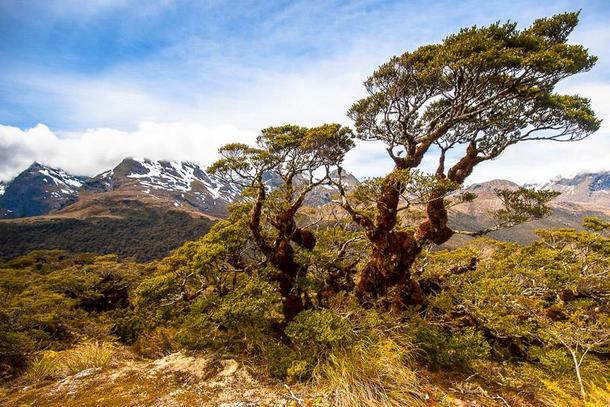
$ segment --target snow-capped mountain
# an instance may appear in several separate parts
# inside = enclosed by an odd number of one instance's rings
[[[557,191],[562,194],[556,198],[556,202],[568,204],[579,204],[587,206],[600,206],[610,209],[610,171],[605,172],[580,174],[573,178],[558,178],[544,185],[543,188]]]
[[[113,169],[105,172],[91,179],[83,185],[83,190],[89,193],[129,193],[138,195],[143,199],[153,198],[167,203],[176,208],[192,209],[216,216],[226,215],[226,206],[236,198],[240,191],[236,186],[227,184],[215,177],[208,175],[199,165],[189,162],[167,161],[158,161],[136,158],[126,158]]]
[[[529,242],[536,238],[535,229],[569,228],[580,228],[585,216],[597,216],[606,217],[610,216],[610,172],[594,173],[582,174],[570,179],[560,178],[544,184],[532,185],[523,185],[530,188],[555,190],[561,193],[549,203],[551,212],[549,216],[511,228],[494,232],[491,236],[497,239],[510,241]],[[450,223],[456,229],[472,231],[491,226],[494,222],[491,218],[490,213],[501,208],[501,203],[494,192],[496,188],[505,189],[515,189],[520,185],[504,180],[495,180],[469,186],[465,191],[474,192],[477,196],[474,202],[458,204],[450,209]],[[459,245],[459,237],[453,240],[454,245]]]
[[[145,205],[201,213],[215,217],[227,216],[227,206],[235,200],[240,192],[239,188],[208,174],[197,164],[189,162],[167,161],[157,161],[139,158],[126,158],[114,168],[91,178],[73,176],[60,169],[34,163],[11,182],[0,184],[0,217],[13,218],[40,215],[56,212],[63,214],[79,212],[80,216],[90,216],[92,206],[97,217],[114,213],[112,207],[132,205],[136,202]],[[557,179],[540,186],[562,192],[554,201],[553,205],[574,211],[591,210],[610,213],[610,172],[582,174],[570,179]],[[466,190],[476,193],[479,197],[476,204],[464,205],[459,211],[475,217],[496,207],[498,202],[492,191],[496,188],[517,188],[517,184],[502,179],[469,186]],[[333,186],[323,185],[314,189],[306,201],[307,205],[316,206],[327,204],[338,194]],[[359,182],[354,176],[346,173],[342,179],[347,188],[354,188]],[[282,180],[270,173],[266,181],[270,188],[280,187]],[[330,174],[335,179],[338,174]]]
[[[10,182],[1,186],[0,203],[0,218],[14,218],[41,215],[57,210],[76,201],[80,190],[86,179],[71,175],[60,169],[47,166],[40,163],[35,162]]]

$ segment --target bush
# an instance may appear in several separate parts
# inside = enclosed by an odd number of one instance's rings
[[[570,375],[574,370],[573,362],[569,354],[564,349],[554,348],[541,348],[537,347],[530,350],[530,354],[538,359],[541,366],[550,371],[562,375]]]
[[[177,341],[186,348],[197,349],[208,347],[234,349],[248,353],[261,353],[267,348],[268,338],[274,325],[278,323],[281,317],[278,311],[280,299],[275,286],[255,276],[241,275],[232,290],[226,295],[222,296],[214,292],[207,292],[203,294],[191,305],[189,313],[180,327],[176,336]]]
[[[427,362],[434,368],[446,367],[447,368],[465,368],[470,366],[474,361],[489,357],[491,348],[480,332],[471,327],[468,327],[460,331],[449,333],[439,327],[432,325],[425,325],[419,329],[416,335],[418,346],[424,351]]]
[[[309,353],[331,349],[338,344],[349,344],[354,338],[351,324],[347,317],[337,315],[333,310],[327,309],[321,310],[306,310],[302,312],[292,321],[288,325],[285,330],[286,336],[290,338],[296,347],[305,350]]]

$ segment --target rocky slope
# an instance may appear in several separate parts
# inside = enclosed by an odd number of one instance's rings
[[[4,400],[0,404],[10,406],[22,406],[26,405],[63,407],[74,406],[215,406],[223,407],[248,406],[300,406],[307,395],[303,395],[299,386],[294,390],[278,381],[273,381],[256,374],[256,370],[245,366],[232,358],[222,358],[217,355],[189,354],[180,352],[171,354],[156,360],[143,360],[116,357],[111,367],[105,369],[99,368],[90,368],[59,380],[40,383],[36,386],[15,386],[11,388],[0,388],[0,399]]]
[[[610,215],[610,171],[606,172],[580,174],[573,178],[558,178],[542,186],[542,188],[554,190],[562,193],[554,201],[557,205],[567,208],[581,207],[590,210],[602,210]]]
[[[522,243],[530,242],[536,238],[535,230],[540,229],[565,228],[581,228],[583,217],[590,216],[610,217],[610,171],[596,174],[583,174],[571,179],[558,179],[545,184],[538,188],[556,190],[562,194],[550,202],[551,214],[547,217],[510,228],[491,233],[490,237],[507,241],[514,241]],[[520,187],[516,183],[504,180],[495,180],[472,185],[465,190],[475,193],[478,197],[472,202],[458,205],[450,209],[450,225],[456,229],[474,231],[493,225],[493,219],[490,213],[502,207],[495,193],[495,189],[514,189]],[[463,243],[467,238],[463,236],[456,236],[449,241],[449,246],[457,246]]]

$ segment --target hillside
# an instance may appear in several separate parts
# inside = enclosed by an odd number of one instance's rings
[[[112,216],[84,216],[74,217],[66,216],[27,218],[19,221],[0,220],[0,257],[9,258],[25,254],[33,250],[42,249],[61,249],[73,252],[89,252],[103,254],[117,254],[122,257],[133,257],[139,261],[147,261],[163,258],[186,241],[196,239],[207,232],[213,223],[207,216],[149,206],[136,200],[122,200],[120,210],[113,210]]]
[[[160,161],[138,160],[127,158],[113,169],[92,178],[75,177],[61,170],[35,163],[8,184],[0,202],[6,218],[16,218],[0,220],[0,256],[10,258],[37,249],[63,249],[72,251],[102,253],[115,253],[121,256],[132,256],[141,261],[162,258],[186,241],[196,239],[207,232],[217,216],[226,216],[226,206],[237,195],[235,190],[207,176],[203,170],[194,164]]]

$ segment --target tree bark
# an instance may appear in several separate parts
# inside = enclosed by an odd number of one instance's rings
[[[284,318],[286,323],[292,321],[304,308],[304,304],[299,291],[295,289],[296,280],[300,267],[294,260],[294,253],[292,248],[290,242],[286,240],[282,240],[279,244],[275,256],[270,259],[272,264],[280,271],[275,279],[279,284],[280,293],[282,297],[282,305]]]
[[[453,235],[453,231],[447,226],[448,217],[444,201],[444,190],[433,191],[430,199],[426,206],[427,219],[418,228],[415,232],[395,230],[397,220],[398,206],[401,194],[405,186],[399,177],[398,171],[394,171],[386,177],[380,196],[377,202],[377,214],[373,227],[366,231],[367,237],[372,245],[371,259],[365,266],[362,271],[360,280],[356,288],[356,294],[362,303],[367,303],[388,295],[392,290],[390,301],[395,309],[403,309],[406,305],[425,304],[426,300],[425,296],[417,281],[413,280],[411,276],[411,269],[418,256],[428,243],[441,244],[447,241]]]
[[[573,361],[575,368],[576,374],[580,389],[581,396],[584,402],[585,399],[586,401],[586,394],[583,382],[580,371],[580,364],[577,358],[576,354],[572,349],[568,349],[573,359]]]

